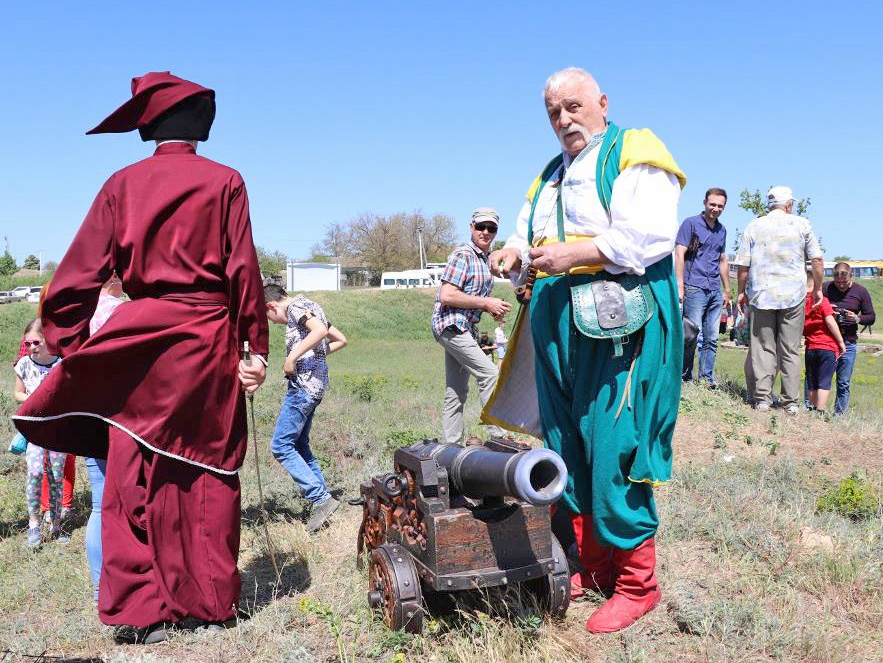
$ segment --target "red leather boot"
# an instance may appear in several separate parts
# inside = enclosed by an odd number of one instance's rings
[[[651,537],[633,550],[613,549],[612,560],[617,576],[613,595],[606,603],[593,613],[587,622],[586,629],[592,633],[611,633],[625,628],[658,605],[661,595],[655,575],[655,542]]]
[[[587,591],[609,592],[613,589],[615,579],[611,556],[614,548],[601,545],[597,540],[593,531],[592,516],[588,514],[570,514],[575,535],[578,554],[584,570],[572,575],[571,582],[571,599],[578,599]]]

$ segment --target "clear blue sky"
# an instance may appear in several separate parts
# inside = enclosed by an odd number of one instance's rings
[[[495,206],[502,215],[501,239],[510,233],[528,183],[558,148],[540,99],[543,82],[551,72],[573,64],[591,70],[610,99],[611,119],[624,126],[650,127],[665,141],[690,180],[679,205],[682,218],[699,212],[706,187],[724,186],[732,197],[722,219],[731,232],[751,220],[737,205],[739,191],[783,183],[813,200],[808,215],[827,248],[827,257],[883,258],[883,224],[875,201],[881,175],[883,86],[882,9],[872,2],[611,3],[493,3],[240,3],[149,2],[17,3],[4,7],[0,38],[3,73],[0,234],[7,236],[15,259],[42,252],[44,260],[60,260],[101,184],[112,172],[153,152],[136,134],[83,135],[129,96],[130,77],[152,70],[169,70],[217,90],[218,116],[202,154],[240,170],[249,188],[255,242],[299,259],[321,238],[325,225],[366,212],[381,214],[415,210],[453,215],[464,232],[474,206]]]

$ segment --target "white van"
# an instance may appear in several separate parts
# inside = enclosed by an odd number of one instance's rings
[[[438,286],[440,282],[439,277],[441,273],[441,269],[415,269],[395,272],[383,272],[381,278],[380,289],[399,289],[422,288],[433,288]]]

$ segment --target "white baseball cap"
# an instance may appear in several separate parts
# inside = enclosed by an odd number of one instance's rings
[[[794,199],[791,188],[789,187],[779,185],[781,186],[774,186],[769,189],[767,196],[767,207],[778,204],[784,204]]]
[[[487,207],[479,207],[473,212],[472,219],[473,223],[489,222],[498,225],[499,223],[499,215],[493,208]]]

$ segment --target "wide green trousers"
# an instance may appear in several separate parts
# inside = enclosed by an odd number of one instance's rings
[[[530,303],[530,321],[535,349],[535,365],[540,414],[545,445],[562,456],[569,470],[569,480],[561,502],[574,513],[591,513],[599,542],[630,550],[655,534],[658,522],[652,487],[671,478],[672,441],[680,397],[683,348],[683,330],[672,257],[667,257],[645,270],[658,310],[643,328],[643,342],[633,370],[630,388],[631,404],[615,415],[625,391],[628,372],[637,346],[637,333],[630,338],[621,357],[615,357],[612,340],[588,338],[578,331],[572,321],[570,287],[594,280],[588,275],[549,277],[536,281]]]

